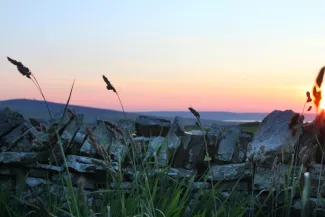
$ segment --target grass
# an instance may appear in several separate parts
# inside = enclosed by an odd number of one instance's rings
[[[309,173],[305,174],[305,185],[301,185],[299,179],[303,172],[303,165],[296,165],[294,159],[297,155],[293,154],[287,171],[281,170],[281,161],[275,158],[272,169],[272,188],[265,191],[255,191],[254,186],[250,192],[237,190],[239,179],[229,191],[224,189],[223,181],[215,182],[209,179],[210,175],[211,162],[206,141],[205,142],[205,161],[208,165],[207,171],[197,181],[195,177],[168,176],[168,171],[171,165],[159,166],[156,157],[151,161],[137,161],[137,151],[131,137],[126,134],[125,142],[130,138],[131,143],[129,156],[131,168],[134,172],[131,179],[129,178],[127,187],[123,187],[126,178],[119,158],[118,171],[114,171],[110,168],[106,171],[107,182],[105,187],[93,192],[85,191],[85,179],[79,179],[76,187],[72,184],[71,172],[68,168],[62,142],[56,128],[55,133],[58,145],[63,159],[63,164],[66,168],[67,176],[60,175],[62,186],[67,186],[65,191],[51,191],[49,184],[44,187],[43,198],[38,198],[38,204],[30,204],[22,198],[22,189],[26,188],[24,179],[20,180],[19,191],[13,196],[10,190],[10,186],[0,188],[0,216],[60,216],[93,217],[98,216],[117,217],[134,216],[171,217],[192,216],[196,217],[215,216],[221,217],[254,216],[290,216],[291,208],[294,199],[301,198],[302,202],[302,216],[308,216],[308,203],[310,195],[310,180]],[[30,79],[34,78],[36,82],[33,81],[42,95],[47,106],[45,97],[34,75],[21,63],[11,59],[7,59],[17,67],[20,73]],[[93,139],[93,144],[109,168],[111,164],[110,153]],[[188,108],[197,119],[198,126],[185,129],[189,130],[200,130],[205,133],[207,129],[201,127],[200,120],[200,114],[192,108]],[[246,123],[239,126],[244,130],[250,132],[256,132],[260,123]],[[117,96],[125,116],[122,102],[116,90],[104,75],[103,77],[108,89],[113,91]],[[316,97],[315,105],[319,105],[319,91],[316,87],[313,93]],[[316,83],[319,89],[322,82],[323,74],[319,74]],[[97,198],[89,206],[87,197]],[[64,113],[69,103],[73,88],[72,86]],[[193,186],[198,183],[205,183],[194,190]],[[158,172],[153,174],[151,170],[161,168]],[[282,183],[277,182],[278,178],[282,178]],[[321,179],[317,185],[322,186]],[[205,188],[204,185],[210,185],[210,188]],[[115,187],[109,187],[112,182]],[[259,165],[255,165],[254,172]],[[49,114],[52,119],[50,110]]]
[[[241,129],[248,132],[255,133],[257,131],[260,124],[260,122],[249,122],[247,123],[243,123],[239,125]]]

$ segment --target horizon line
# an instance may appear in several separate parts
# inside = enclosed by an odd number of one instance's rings
[[[231,111],[215,110],[202,110],[198,112],[215,112],[224,113],[251,114],[269,114],[274,111],[280,111],[291,110],[295,112],[293,109],[284,109],[286,110],[273,109],[272,111],[268,112],[235,112]],[[137,111],[126,111],[126,113],[134,113],[145,112],[143,113],[150,112],[189,112],[190,114],[190,111],[186,110],[139,110]],[[0,102],[8,101],[27,100],[34,101],[43,102],[45,101],[41,99],[29,98],[13,98],[9,99],[0,99]],[[122,110],[117,110],[101,107],[96,107],[77,104],[69,104],[69,106],[75,106],[89,108],[104,110],[108,110],[122,112]],[[51,101],[47,101],[48,103],[59,104],[65,105],[67,103]],[[308,113],[308,115],[316,115],[316,113]],[[305,115],[307,114],[306,112]]]

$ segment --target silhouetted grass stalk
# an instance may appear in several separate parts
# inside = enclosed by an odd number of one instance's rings
[[[207,142],[206,139],[206,132],[203,130],[202,125],[200,119],[200,115],[196,110],[191,107],[189,107],[190,112],[196,117],[198,125],[204,138],[204,141],[206,153],[204,159],[204,161],[208,161],[209,173],[210,177],[211,175],[210,182],[211,186],[213,186],[213,182],[212,179],[213,179],[211,171],[211,166],[210,162],[211,158],[209,155]],[[213,198],[214,206],[214,212],[217,213],[216,201],[215,196],[215,192],[213,188],[212,189]]]
[[[22,64],[22,63],[7,57],[8,61],[17,66],[18,71],[24,76],[32,80],[40,92],[46,104],[51,120],[53,120],[53,118],[46,99],[40,86],[36,78],[27,67]],[[72,184],[72,181],[65,156],[64,150],[63,148],[63,144],[59,135],[56,129],[54,129],[56,136],[58,140],[60,150],[68,176],[68,182],[67,180],[68,188],[69,190],[72,195],[72,201],[73,205],[78,217],[80,216],[77,203]],[[72,85],[72,87],[68,101],[69,102],[71,95],[73,87]]]
[[[105,82],[107,86],[106,87],[108,90],[112,90],[117,96],[119,100],[120,104],[122,108],[125,119],[126,120],[127,120],[125,111],[121,100],[118,93],[114,87],[111,83],[104,74],[103,76],[102,74],[103,79]]]
[[[49,115],[52,121],[53,117],[52,115],[46,99],[40,86],[36,78],[30,70],[25,66],[22,63],[10,58],[11,57],[7,57],[8,61],[10,62],[17,67],[18,71],[24,76],[25,76],[31,80],[33,80],[32,81],[41,94],[42,97],[46,105]]]

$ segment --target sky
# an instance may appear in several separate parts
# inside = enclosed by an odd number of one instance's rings
[[[73,0],[66,1],[22,0],[12,1],[0,0],[0,100],[21,98],[30,99],[42,99],[32,82],[19,74],[15,67],[6,60],[7,56],[20,61],[29,68],[38,80],[48,101],[66,103],[73,80],[76,79],[70,104],[120,110],[119,101],[114,93],[106,90],[105,84],[102,78],[103,73],[113,84],[120,96],[126,111],[157,111],[168,110],[175,111],[186,110],[190,106],[200,111],[267,112],[289,109],[301,112],[305,101],[305,91],[311,91],[318,72],[325,64],[325,1],[275,0],[270,1],[230,0],[219,1],[213,0],[205,1],[177,0],[154,1],[150,0],[124,1],[95,0],[91,1]]]

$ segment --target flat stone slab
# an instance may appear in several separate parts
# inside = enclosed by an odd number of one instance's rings
[[[244,163],[235,164],[217,165],[212,165],[211,168],[211,173],[210,178],[214,181],[230,180],[234,180],[243,179],[252,176],[252,168],[253,168],[251,163],[246,162]]]

